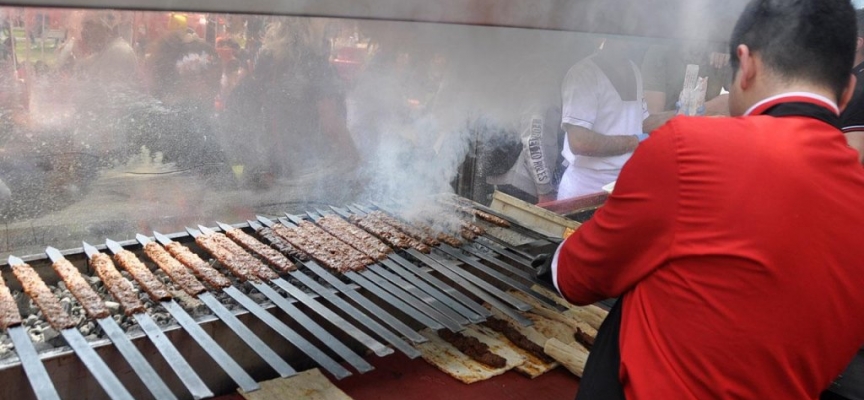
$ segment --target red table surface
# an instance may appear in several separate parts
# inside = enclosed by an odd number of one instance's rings
[[[352,376],[339,381],[331,379],[334,384],[355,400],[404,400],[419,399],[428,400],[481,399],[500,400],[543,400],[574,399],[578,385],[578,379],[561,366],[534,379],[528,378],[514,371],[509,371],[502,375],[483,381],[470,384],[465,384],[447,375],[420,358],[411,360],[400,353],[381,358],[366,358],[376,369],[366,374]]]
[[[574,399],[578,386],[578,379],[561,366],[534,379],[528,378],[514,371],[509,371],[502,375],[483,381],[470,384],[465,384],[447,375],[420,358],[411,360],[400,353],[381,358],[366,358],[376,369],[361,375],[356,374],[342,380],[336,380],[327,375],[334,384],[355,400],[450,400],[461,399],[484,400],[569,400]],[[245,400],[238,393],[214,397],[214,400]]]

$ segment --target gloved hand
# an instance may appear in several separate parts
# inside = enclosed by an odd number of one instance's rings
[[[546,254],[541,254],[537,256],[531,261],[531,265],[535,268],[535,277],[538,281],[546,284],[550,286],[554,286],[551,267],[554,256],[551,252]]]

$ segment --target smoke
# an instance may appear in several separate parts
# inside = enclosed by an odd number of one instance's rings
[[[592,35],[504,28],[407,24],[388,22],[368,22],[360,28],[366,30],[379,50],[349,96],[349,127],[365,163],[361,173],[369,179],[362,197],[373,200],[390,200],[403,206],[402,216],[416,221],[436,214],[438,221],[445,211],[434,201],[435,195],[454,192],[451,183],[456,177],[463,162],[472,151],[491,149],[498,146],[519,141],[519,125],[524,113],[539,108],[556,106],[560,101],[560,84],[568,68],[594,50],[599,39]]]

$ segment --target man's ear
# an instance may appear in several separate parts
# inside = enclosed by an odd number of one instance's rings
[[[741,44],[736,49],[739,62],[738,78],[740,89],[745,90],[750,89],[754,84],[755,77],[757,76],[759,68],[758,62],[747,45]]]
[[[846,87],[841,94],[838,104],[838,106],[842,113],[845,109],[849,103],[854,93],[857,82],[857,78],[854,74],[850,74],[850,78],[848,83]]]
[[[864,38],[860,37],[857,37],[856,53],[857,52],[861,52],[862,48],[864,48]]]

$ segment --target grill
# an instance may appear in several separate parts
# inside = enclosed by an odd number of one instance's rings
[[[555,246],[555,241],[485,207],[461,198],[448,197],[444,203],[463,218],[461,245],[453,239],[434,240],[434,231],[401,220],[398,206],[375,203],[310,210],[303,216],[263,217],[241,224],[188,228],[186,233],[137,235],[136,241],[116,242],[109,239],[103,246],[84,243],[83,250],[45,250],[53,269],[86,312],[86,319],[97,323],[102,332],[100,340],[87,341],[73,323],[60,324],[65,312],[43,281],[53,279],[43,257],[27,257],[36,270],[17,257],[8,258],[17,280],[0,281],[1,324],[12,340],[20,361],[0,367],[0,382],[12,380],[24,370],[37,399],[80,397],[82,389],[89,397],[132,398],[131,393],[147,393],[159,399],[208,397],[237,387],[247,392],[258,390],[257,379],[275,376],[287,377],[304,368],[317,365],[337,379],[373,370],[365,356],[385,357],[397,351],[412,359],[421,355],[413,346],[429,340],[417,331],[424,328],[459,332],[494,315],[484,304],[526,327],[533,322],[521,314],[532,306],[510,293],[516,291],[543,305],[564,311],[563,307],[532,288],[531,254]],[[72,350],[39,359],[6,284],[15,288],[18,281]],[[52,370],[70,368],[75,357],[98,385],[90,389],[52,380]],[[119,309],[109,313],[105,300],[120,302],[126,318],[136,322],[140,333],[117,324]],[[101,295],[92,289],[92,276],[99,276],[108,294]],[[160,326],[154,318],[157,313],[170,316],[177,326]],[[519,236],[529,243],[515,247],[506,236]],[[194,318],[189,308],[201,308],[208,314]],[[390,246],[373,249],[368,244],[378,240]],[[364,241],[344,239],[371,235],[376,239]],[[156,275],[143,261],[156,264]],[[165,286],[169,280],[177,291]]]

